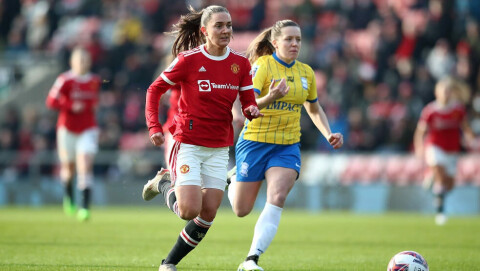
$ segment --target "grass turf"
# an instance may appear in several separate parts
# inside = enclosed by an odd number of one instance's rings
[[[278,233],[269,249],[260,259],[260,265],[267,270],[385,270],[389,260],[397,251],[414,250],[422,254],[430,265],[430,270],[479,270],[480,262],[480,217],[453,217],[442,227],[435,226],[431,215],[392,213],[381,215],[357,215],[348,213],[328,212],[314,214],[286,209],[283,214]],[[161,259],[165,257],[176,240],[184,223],[164,207],[93,208],[91,221],[82,223],[64,215],[60,207],[30,208],[9,207],[0,209],[0,270],[157,270]],[[230,210],[221,209],[212,228],[201,244],[178,265],[178,270],[235,270],[248,252],[258,212],[243,218],[236,218]]]

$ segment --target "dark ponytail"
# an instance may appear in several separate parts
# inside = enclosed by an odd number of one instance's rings
[[[189,6],[190,13],[181,16],[177,24],[174,24],[172,30],[166,34],[177,35],[173,45],[172,50],[172,54],[176,57],[180,52],[184,51],[189,50],[196,47],[205,42],[205,38],[200,30],[201,20],[202,15],[204,11],[195,11],[193,7]]]
[[[200,30],[201,26],[205,26],[211,18],[212,14],[222,12],[229,13],[227,9],[221,6],[212,5],[207,7],[200,11],[196,11],[191,5],[188,8],[190,12],[186,15],[182,15],[178,23],[173,25],[173,30],[166,34],[177,35],[173,45],[172,50],[172,54],[176,57],[178,53],[192,49],[206,42],[205,36],[203,34]]]

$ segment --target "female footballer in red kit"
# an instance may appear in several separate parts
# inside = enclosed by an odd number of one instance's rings
[[[77,175],[77,187],[80,191],[82,197],[81,204],[76,217],[82,221],[88,220],[90,216],[89,208],[91,188],[93,184],[93,175],[92,171],[94,156],[98,149],[98,130],[95,118],[95,111],[98,100],[98,94],[101,84],[100,77],[89,72],[91,61],[91,57],[85,49],[78,47],[73,50],[70,61],[71,69],[58,76],[46,99],[46,104],[48,108],[59,111],[57,126],[57,148],[61,167],[60,172],[60,178],[65,187],[65,193],[63,203],[64,212],[69,215],[74,215],[77,210],[74,198],[74,191],[73,182],[75,171]]]
[[[444,225],[447,220],[444,210],[444,200],[449,191],[453,190],[457,161],[457,156],[461,148],[461,143],[462,131],[468,145],[472,145],[475,138],[475,136],[468,122],[466,111],[459,94],[460,88],[459,84],[451,78],[444,78],[437,83],[435,87],[435,92],[436,100],[426,105],[421,114],[414,136],[414,143],[415,151],[418,157],[423,158],[433,174],[432,178],[427,178],[426,182],[433,181],[433,191],[435,198],[435,204],[436,212],[435,223],[438,225]]]
[[[177,270],[176,266],[184,256],[194,249],[203,238],[212,224],[223,197],[226,184],[228,157],[228,148],[233,145],[232,107],[238,95],[242,106],[242,112],[249,120],[261,116],[255,100],[250,72],[251,67],[247,58],[228,47],[232,34],[232,23],[230,14],[226,8],[219,6],[209,6],[198,12],[191,8],[189,14],[182,16],[172,32],[177,35],[172,51],[176,57],[170,65],[148,88],[146,102],[146,117],[151,142],[157,146],[161,146],[165,140],[161,125],[158,120],[158,107],[160,96],[174,85],[180,84],[181,90],[178,110],[169,129],[173,136],[174,141],[169,160],[170,173],[161,172],[144,186],[143,199],[149,200],[161,193],[165,199],[167,206],[181,218],[188,221],[167,257],[162,261],[159,270]]]

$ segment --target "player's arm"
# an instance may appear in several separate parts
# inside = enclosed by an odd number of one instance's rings
[[[427,132],[427,124],[424,120],[420,120],[417,125],[416,129],[414,133],[414,145],[415,153],[419,158],[423,158],[424,154],[424,139]]]
[[[243,114],[247,119],[251,120],[259,117],[264,115],[261,114],[257,104],[255,98],[252,81],[252,74],[253,70],[252,70],[249,62],[245,57],[244,62],[245,69],[241,69],[243,70],[240,80],[239,96],[239,100],[241,104],[241,110]]]
[[[149,130],[150,139],[152,143],[156,146],[160,146],[164,143],[165,139],[163,133],[162,126],[159,121],[159,104],[161,96],[169,89],[171,85],[160,76],[149,86],[147,90],[146,99],[145,111],[146,123]]]
[[[66,81],[65,79],[62,75],[58,77],[57,78],[54,83],[48,94],[46,101],[46,106],[51,109],[58,110],[72,110],[73,104],[73,102],[67,98],[65,94],[66,86]]]
[[[473,147],[475,140],[475,135],[466,117],[464,119],[461,124],[461,128],[467,145],[467,147]]]
[[[149,130],[150,140],[155,146],[159,146],[163,144],[165,140],[162,127],[159,121],[159,104],[161,96],[180,80],[182,75],[183,57],[180,59],[178,56],[163,73],[151,84],[147,90],[146,99],[145,111],[146,123]]]
[[[243,114],[247,119],[251,120],[259,117],[264,115],[260,112],[260,111],[259,107],[258,107],[256,102],[254,93],[252,89],[247,89],[249,90],[241,90],[239,93],[239,98],[241,105]]]
[[[242,127],[244,122],[245,118],[242,113],[241,107],[240,100],[237,98],[234,103],[232,109],[233,123],[234,127]]]
[[[314,123],[317,128],[328,141],[332,146],[335,150],[343,146],[343,135],[340,133],[332,133],[329,124],[328,120],[324,111],[318,102],[318,100],[312,101],[305,101],[304,106],[313,123]]]

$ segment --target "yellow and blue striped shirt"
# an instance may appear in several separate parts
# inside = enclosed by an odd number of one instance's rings
[[[317,102],[317,94],[315,77],[314,72],[311,67],[296,60],[290,64],[285,63],[274,54],[260,57],[252,66],[253,81],[254,91],[258,94],[260,98],[268,94],[270,85],[272,80],[279,81],[283,78],[285,78],[290,89],[287,95],[277,100],[260,111],[264,116],[250,121],[246,121],[243,131],[243,138],[248,140],[267,143],[287,145],[296,143],[300,141],[300,122],[301,110],[305,101],[313,102]]]

